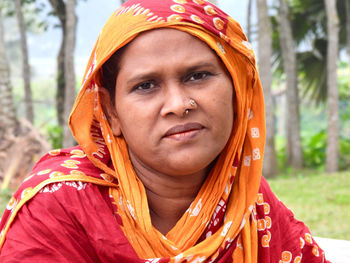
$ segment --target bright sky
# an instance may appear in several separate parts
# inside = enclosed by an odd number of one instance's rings
[[[120,4],[120,0],[88,0],[86,1],[78,1],[78,5],[76,11],[78,16],[77,39],[75,56],[76,70],[77,76],[81,77],[83,73],[89,56],[98,35],[104,24],[112,13]],[[54,76],[56,68],[56,59],[61,37],[60,29],[53,29],[52,25],[47,32],[39,35],[33,35],[29,34],[28,38],[30,57],[31,61],[30,62],[38,76]],[[246,22],[247,4],[248,0],[218,0],[219,4],[219,7],[239,22],[244,29]]]

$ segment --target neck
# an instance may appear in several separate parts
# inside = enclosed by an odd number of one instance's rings
[[[208,168],[207,170],[193,174],[178,176],[172,176],[150,170],[139,162],[138,160],[133,160],[133,166],[138,177],[142,182],[145,188],[149,207],[152,224],[158,231],[165,235],[173,228],[188,208],[197,195],[206,177]]]

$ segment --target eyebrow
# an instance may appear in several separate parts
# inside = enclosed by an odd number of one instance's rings
[[[215,67],[214,63],[210,62],[206,62],[204,61],[202,62],[197,63],[193,63],[194,65],[190,66],[192,65],[187,66],[185,64],[183,68],[181,68],[181,74],[198,70],[202,68],[209,68],[207,67],[214,69]],[[127,81],[127,85],[129,85],[136,82],[148,79],[156,78],[159,74],[157,71],[149,71],[151,72],[147,72],[138,74]]]
[[[187,72],[191,71],[195,71],[198,70],[202,68],[215,68],[215,67],[214,63],[206,62],[201,62],[203,63],[198,63],[192,66],[185,68],[184,72],[185,71]]]

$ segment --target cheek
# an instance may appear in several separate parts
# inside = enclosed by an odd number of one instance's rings
[[[130,104],[121,104],[119,111],[117,107],[117,112],[120,123],[121,132],[127,143],[128,144],[135,142],[139,142],[151,134],[152,130],[150,129],[154,126],[153,122],[154,118],[152,115],[151,109],[149,109],[146,107],[139,107],[132,103]]]
[[[233,109],[232,102],[226,106],[222,112],[223,116],[222,123],[223,121],[223,123],[222,127],[221,127],[225,137],[228,139],[228,138],[231,134],[232,129],[233,125],[233,117],[234,119],[233,113]]]
[[[213,107],[216,107],[217,111],[218,118],[219,118],[221,123],[220,127],[221,133],[227,140],[231,133],[233,125],[233,120],[234,116],[233,111],[233,88],[231,85],[227,85],[222,91],[215,101]]]
[[[213,107],[216,107],[218,111],[228,114],[233,112],[233,87],[230,83],[226,82],[225,82],[220,85],[217,86],[221,88],[216,88],[211,97],[213,102]]]
[[[120,117],[120,124],[122,133],[124,137],[124,138],[133,137],[140,134],[143,128],[145,128],[145,122],[143,118],[136,112],[132,110],[131,110],[124,112],[124,114],[123,115],[119,115]]]

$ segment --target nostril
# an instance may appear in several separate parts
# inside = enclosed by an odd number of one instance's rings
[[[171,115],[176,115],[181,117],[184,116],[184,112],[188,109],[190,110],[192,108],[190,104],[189,105],[189,100],[187,96],[185,95],[180,91],[176,92],[177,91],[172,91],[171,94],[164,94],[164,101],[162,106],[161,113],[162,116]]]

